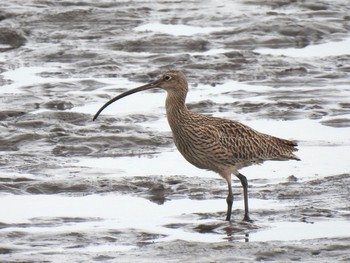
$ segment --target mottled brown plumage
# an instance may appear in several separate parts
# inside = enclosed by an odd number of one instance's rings
[[[245,213],[244,220],[249,220],[248,197],[247,191],[248,185],[246,177],[239,173],[239,169],[254,164],[258,164],[268,160],[300,160],[293,152],[297,151],[295,142],[275,137],[261,133],[239,122],[205,115],[189,111],[185,103],[188,87],[185,75],[180,71],[173,70],[164,73],[159,80],[121,94],[108,102],[95,114],[94,121],[102,111],[102,110],[115,101],[139,91],[155,88],[160,88],[167,91],[166,106],[167,118],[173,134],[174,143],[186,160],[198,168],[210,170],[216,172],[220,175],[227,181],[229,193],[226,200],[228,205],[226,219],[230,221],[231,217],[233,198],[231,183],[231,174],[236,175],[240,179],[244,192],[244,197]]]

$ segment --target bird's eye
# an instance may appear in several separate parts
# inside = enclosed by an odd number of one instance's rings
[[[171,80],[172,77],[169,75],[165,75],[164,78],[164,80],[168,81]]]

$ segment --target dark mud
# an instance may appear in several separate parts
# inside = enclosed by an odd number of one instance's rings
[[[0,211],[0,262],[11,262],[249,262],[262,261],[349,262],[350,238],[344,228],[344,235],[330,235],[320,227],[318,235],[300,233],[300,237],[292,238],[282,230],[277,238],[269,232],[259,241],[258,235],[280,223],[290,223],[290,229],[300,224],[310,227],[329,222],[341,223],[350,221],[349,186],[349,167],[345,153],[349,151],[350,103],[350,54],[308,57],[276,56],[257,52],[259,48],[298,48],[347,39],[350,35],[350,8],[347,1],[277,1],[244,1],[233,4],[229,1],[155,2],[133,1],[46,1],[42,0],[20,1],[2,2],[0,9],[0,204],[8,209],[7,197],[22,198],[19,203],[11,203],[12,209],[20,209],[26,198],[75,198],[98,195],[103,197],[114,194],[147,200],[161,207],[180,200],[199,201],[220,201],[218,209],[212,211],[181,213],[166,221],[161,221],[161,230],[143,227],[144,217],[153,211],[145,205],[139,212],[140,226],[134,223],[120,228],[105,224],[109,215],[89,214],[34,214],[29,208],[27,217],[6,218],[11,211]],[[251,209],[252,223],[242,222],[241,189],[235,180],[234,219],[232,223],[223,222],[226,206],[226,184],[220,177],[201,177],[201,170],[193,176],[175,171],[186,161],[180,159],[169,175],[164,175],[170,168],[163,164],[152,173],[132,174],[126,171],[122,158],[132,158],[126,166],[135,167],[145,158],[156,158],[174,149],[170,132],[151,124],[166,121],[163,108],[123,114],[101,115],[98,122],[92,122],[92,115],[104,102],[128,87],[112,85],[120,79],[143,83],[154,80],[163,70],[178,67],[186,72],[192,92],[206,84],[205,94],[189,104],[190,110],[246,121],[262,120],[279,122],[279,130],[288,122],[308,121],[319,125],[311,131],[303,127],[289,133],[301,142],[300,151],[304,161],[287,167],[288,171],[270,169],[269,173],[285,172],[285,176],[275,181],[262,171],[261,179],[251,178],[249,191],[250,199],[263,201],[263,205]],[[219,28],[211,32],[186,35],[160,32],[156,30],[136,31],[135,27],[154,22],[164,24]],[[114,169],[94,166],[101,157],[115,159]],[[231,81],[237,81],[232,90],[221,92],[220,85]],[[90,167],[78,164],[84,158],[91,162]],[[52,209],[59,205],[54,201],[48,201]],[[249,84],[251,88],[240,88],[239,83]],[[280,205],[265,206],[270,201]],[[86,105],[91,107],[85,110],[78,110]],[[275,132],[275,125],[268,131]]]

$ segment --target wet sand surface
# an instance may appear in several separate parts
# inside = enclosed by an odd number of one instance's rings
[[[184,3],[179,1],[74,1],[15,0],[1,3],[0,11],[0,262],[252,262],[259,261],[346,262],[350,262],[350,157],[350,7],[347,1],[236,1],[192,1]],[[165,115],[164,104],[165,95],[162,91],[145,92],[124,99],[106,109],[96,122],[92,122],[93,115],[107,100],[123,91],[154,80],[164,71],[171,68],[184,69],[189,81],[188,107],[193,111],[238,120],[260,131],[284,138],[298,140],[300,162],[270,162],[241,170],[248,178],[252,223],[243,222],[242,190],[237,179],[233,180],[235,200],[232,223],[225,222],[227,187],[225,181],[214,173],[197,169],[188,164],[175,149]]]

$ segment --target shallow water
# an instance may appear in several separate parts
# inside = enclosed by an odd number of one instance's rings
[[[92,262],[96,261],[141,262],[167,261],[178,262],[287,261],[320,262],[349,261],[350,237],[349,175],[350,127],[349,8],[346,1],[322,2],[254,2],[206,1],[181,4],[177,2],[109,1],[55,2],[30,0],[5,2],[0,9],[0,166],[0,262],[38,262],[45,258],[46,262]],[[190,86],[187,102],[190,110],[240,121],[262,132],[298,141],[300,162],[269,162],[241,170],[248,178],[252,223],[242,222],[243,208],[242,192],[238,179],[233,179],[235,200],[232,223],[224,222],[227,190],[225,182],[214,173],[200,170],[187,163],[173,145],[164,110],[165,95],[162,91],[144,92],[121,100],[107,108],[96,122],[92,122],[93,115],[108,99],[126,90],[153,80],[167,68],[179,68],[185,70]]]
[[[340,41],[324,43],[322,44],[306,46],[307,47],[296,49],[298,48],[276,49],[257,49],[255,50],[261,54],[265,54],[294,57],[322,57],[337,56],[341,56],[346,54],[350,54],[350,37]]]

